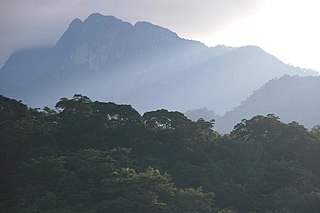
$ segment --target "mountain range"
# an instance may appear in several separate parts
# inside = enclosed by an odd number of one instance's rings
[[[303,77],[286,75],[278,79],[271,80],[254,93],[240,105],[234,108],[232,111],[226,112],[224,116],[218,116],[214,117],[216,120],[216,129],[221,132],[230,132],[237,123],[244,119],[249,119],[256,115],[262,115],[273,114],[280,117],[279,118],[284,122],[288,123],[294,121],[304,125],[305,127],[310,128],[320,124],[320,77],[311,76]]]
[[[168,29],[146,22],[128,23],[114,17],[94,13],[83,21],[76,19],[71,22],[67,30],[53,47],[44,47],[21,50],[12,54],[0,71],[0,94],[21,100],[33,107],[52,106],[60,97],[70,97],[77,92],[98,100],[132,104],[137,109],[141,112],[162,108],[184,111],[206,107],[217,114],[221,115],[239,105],[264,84],[273,79],[286,75],[297,75],[301,76],[316,75],[314,71],[291,66],[284,63],[260,48],[255,46],[233,47],[220,46],[208,47],[197,41],[184,39]],[[245,102],[249,104],[258,93],[256,92]],[[237,107],[235,112],[236,114],[241,108]],[[225,116],[231,116],[229,111]]]

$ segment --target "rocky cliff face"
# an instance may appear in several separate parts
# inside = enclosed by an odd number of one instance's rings
[[[199,48],[207,48],[199,42],[186,41],[178,37],[177,34],[172,32],[167,29],[152,24],[147,22],[138,22],[134,25],[120,20],[111,16],[104,16],[100,14],[92,14],[83,22],[76,18],[70,25],[68,29],[62,36],[55,47],[53,56],[55,60],[52,64],[57,65],[63,63],[63,70],[58,66],[59,72],[82,71],[104,71],[124,63],[133,62],[144,59],[146,64],[151,60],[160,60],[167,57],[168,54],[173,56],[176,49]]]
[[[210,48],[199,42],[181,38],[175,33],[165,28],[146,22],[138,22],[133,25],[111,16],[105,16],[96,13],[91,15],[84,21],[77,19],[73,21],[54,47],[20,51],[12,55],[0,72],[0,94],[19,99],[32,106],[40,107],[53,104],[60,98],[64,96],[71,96],[75,93],[82,93],[95,99],[133,104],[138,110],[143,111],[161,108],[165,108],[185,111],[189,109],[207,107],[214,110],[220,114],[236,106],[264,83],[271,79],[287,74],[305,75],[303,70],[286,65],[257,47],[252,46],[237,48],[232,48],[221,46]]]

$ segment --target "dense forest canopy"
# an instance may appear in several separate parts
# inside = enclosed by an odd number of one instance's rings
[[[72,99],[62,98],[53,110],[47,107],[41,110],[29,108],[20,102],[0,96],[0,212],[7,212],[152,212],[221,212],[237,212],[241,213],[256,212],[274,213],[279,212],[320,212],[320,168],[318,164],[320,157],[320,125],[310,130],[295,122],[287,124],[280,121],[276,115],[258,116],[243,120],[235,126],[231,133],[223,135],[214,130],[214,121],[206,121],[202,119],[192,121],[179,112],[171,112],[164,109],[149,112],[141,115],[129,105],[91,101],[87,96],[75,95]]]

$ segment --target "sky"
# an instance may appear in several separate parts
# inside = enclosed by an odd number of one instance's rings
[[[105,15],[111,15],[133,24],[138,21],[147,21],[168,28],[184,38],[198,40],[209,46],[224,45],[237,47],[248,45],[254,45],[258,46],[286,63],[305,68],[320,70],[319,52],[320,48],[320,27],[318,27],[320,19],[320,1],[315,0],[184,0],[0,0],[0,65],[1,67],[12,53],[20,49],[38,46],[54,45],[73,19],[78,18],[83,20],[92,13],[98,12]]]

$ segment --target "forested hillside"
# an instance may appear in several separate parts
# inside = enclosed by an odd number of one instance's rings
[[[308,130],[297,123],[283,123],[274,115],[258,116],[239,122],[230,134],[222,135],[214,130],[214,123],[202,120],[192,121],[179,112],[171,112],[163,109],[149,112],[141,115],[129,105],[92,101],[86,96],[76,95],[71,99],[62,98],[53,109],[46,107],[42,110],[29,108],[20,102],[0,96],[0,193],[0,212],[95,212],[133,212],[142,213],[159,212],[164,213],[181,212],[200,213],[213,212],[228,213],[237,212],[241,213],[254,212],[320,212],[320,126]]]
[[[280,117],[281,121],[286,122],[296,121],[303,125],[308,129],[320,124],[320,77],[312,76],[301,77],[285,75],[278,79],[274,79],[268,82],[250,96],[237,107],[220,117],[216,116],[217,128],[220,132],[230,132],[235,124],[244,118],[250,118],[255,115],[260,114],[260,115],[275,114]]]

